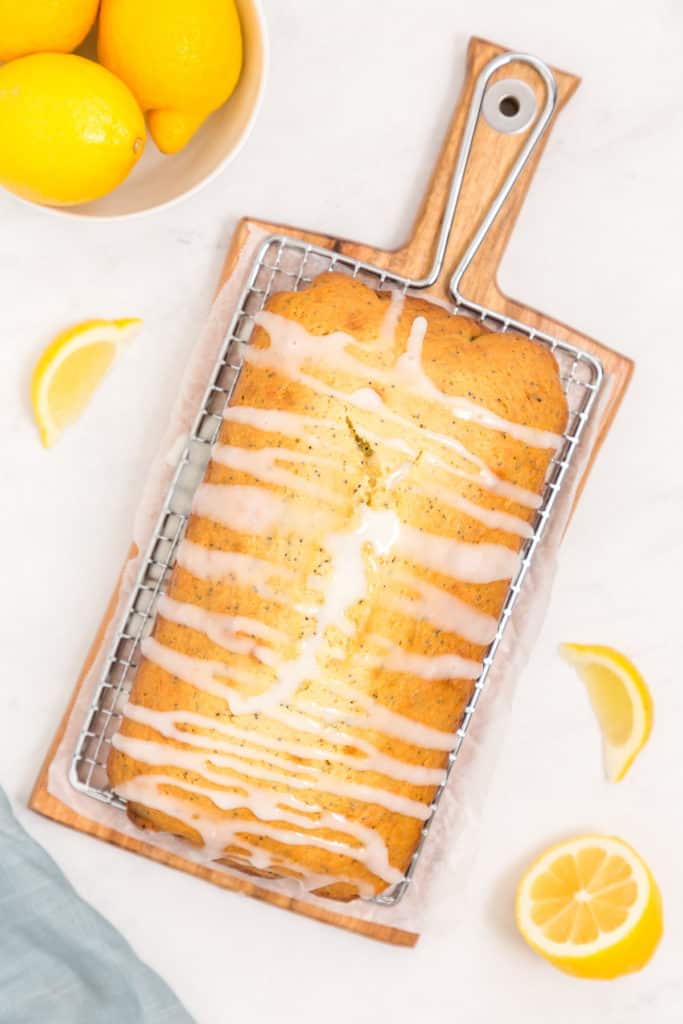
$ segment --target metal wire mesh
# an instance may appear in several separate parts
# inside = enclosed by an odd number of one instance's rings
[[[112,738],[120,726],[123,706],[131,690],[140,655],[140,642],[152,631],[158,597],[164,590],[189,518],[193,494],[202,478],[240,371],[239,343],[248,343],[258,314],[274,292],[301,289],[321,273],[332,270],[350,274],[375,289],[398,288],[410,294],[410,280],[345,256],[286,236],[273,236],[263,243],[254,262],[187,443],[167,495],[151,543],[145,556],[129,602],[122,616],[72,758],[69,780],[78,791],[123,810],[125,802],[110,789],[106,768]],[[494,639],[489,648],[449,756],[446,777],[436,793],[430,813],[404,879],[389,892],[374,899],[382,905],[393,905],[402,897],[410,881],[444,789],[458,755],[506,627],[600,389],[603,376],[599,362],[588,353],[481,306],[463,300],[453,311],[479,319],[495,331],[513,331],[546,344],[554,353],[560,367],[560,378],[568,400],[569,414],[562,447],[552,459],[541,504],[532,525],[533,533],[523,546],[520,568],[510,586]]]

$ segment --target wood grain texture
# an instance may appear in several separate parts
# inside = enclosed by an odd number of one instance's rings
[[[600,418],[593,439],[589,463],[577,493],[577,497],[616,413],[633,372],[633,362],[586,335],[503,294],[496,283],[500,261],[554,121],[579,84],[579,78],[553,68],[558,83],[559,101],[544,139],[528,163],[462,282],[461,291],[467,298],[561,338],[599,357],[611,380],[611,388],[599,411]],[[251,219],[243,219],[235,230],[220,283],[231,275],[252,226],[274,233],[285,233],[411,277],[420,277],[429,269],[469,103],[477,75],[487,62],[505,49],[485,40],[473,39],[469,45],[463,90],[415,224],[405,245],[394,251],[383,251],[341,238]],[[32,809],[64,824],[220,886],[336,926],[397,945],[414,946],[419,936],[413,932],[358,920],[346,914],[276,894],[249,881],[224,874],[162,850],[138,838],[131,837],[79,815],[47,792],[48,770],[116,604],[117,587],[92,646],[72,698],[41,769],[30,800]],[[491,198],[495,195],[525,139],[525,135],[499,135],[483,122],[478,125],[442,274],[430,292],[441,299],[448,297],[448,281]],[[513,76],[524,79],[542,99],[542,86],[535,72],[525,66],[510,64],[493,78]]]

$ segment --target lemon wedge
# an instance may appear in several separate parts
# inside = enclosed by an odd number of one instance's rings
[[[561,656],[577,670],[587,689],[590,700],[602,732],[604,770],[607,778],[613,782],[621,780],[650,735],[653,721],[653,701],[645,681],[631,661],[615,649],[604,646],[566,643],[559,646]]]
[[[129,344],[137,333],[142,321],[138,319],[92,320],[81,323],[60,333],[43,352],[34,369],[31,386],[31,402],[44,447],[52,447],[65,429],[81,415],[101,381],[115,361],[121,350]]]
[[[647,865],[629,845],[614,836],[587,835],[568,840],[550,848],[533,863],[519,883],[516,904],[517,925],[526,942],[546,960],[562,971],[583,978],[608,979],[639,970],[648,962],[657,946],[663,931],[662,903],[658,887]]]

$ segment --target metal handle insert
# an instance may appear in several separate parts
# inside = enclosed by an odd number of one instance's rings
[[[496,71],[512,63],[526,64],[536,71],[544,83],[546,92],[543,108],[510,171],[484,216],[450,279],[449,289],[456,304],[463,300],[459,288],[463,276],[483,241],[544,132],[556,107],[558,93],[556,80],[551,70],[544,62],[529,54],[508,52],[493,59],[484,67],[477,78],[440,227],[431,269],[423,278],[409,282],[410,287],[419,289],[431,287],[436,283],[442,270],[477,125],[482,114],[487,115],[487,97],[492,95],[495,103],[500,105],[507,97],[511,102],[507,112],[513,125],[501,130],[521,132],[530,123],[529,108],[533,99],[535,113],[535,95],[525,83],[515,79],[495,84],[489,89],[489,82]],[[503,84],[505,95],[498,95]]]

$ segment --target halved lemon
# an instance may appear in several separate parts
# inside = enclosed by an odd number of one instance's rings
[[[562,971],[582,978],[607,979],[639,970],[650,960],[660,940],[663,929],[662,903],[658,887],[647,865],[629,845],[614,836],[587,835],[572,839],[550,848],[533,863],[520,881],[517,893],[516,914],[518,928],[528,944],[546,960]]]
[[[117,320],[89,320],[61,332],[44,351],[34,368],[31,386],[31,399],[43,446],[50,447],[58,440],[65,428],[78,419],[98,386],[115,361],[121,350],[126,347],[137,333],[143,321],[133,318]]]
[[[614,783],[623,778],[638,752],[642,749],[651,732],[653,720],[653,701],[645,681],[631,661],[617,650],[606,646],[565,643],[560,645],[560,655],[576,669],[586,686],[591,703],[602,732],[604,770],[607,778]]]

